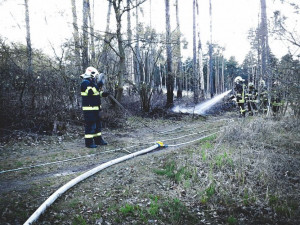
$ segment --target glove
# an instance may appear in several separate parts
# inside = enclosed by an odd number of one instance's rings
[[[101,96],[104,97],[109,97],[107,96],[111,93],[107,92],[102,92]]]

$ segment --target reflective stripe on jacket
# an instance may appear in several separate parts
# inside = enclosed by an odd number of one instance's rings
[[[92,111],[101,109],[100,108],[101,103],[100,96],[100,92],[99,88],[96,84],[92,79],[84,79],[81,84],[81,88],[82,104],[82,109],[85,111],[93,110]]]

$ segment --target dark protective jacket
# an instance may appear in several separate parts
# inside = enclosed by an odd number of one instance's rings
[[[235,85],[234,90],[236,94],[237,102],[238,103],[245,103],[245,91],[246,87],[245,84],[242,84],[238,83],[236,84]]]
[[[248,102],[252,102],[257,103],[258,91],[253,87],[249,87],[248,93],[246,93],[246,99]]]
[[[98,85],[97,85],[93,79],[83,79],[82,83],[81,84],[82,107],[84,114],[84,119],[87,121],[94,121],[98,120],[99,115],[99,111],[101,107],[101,99],[100,99],[102,92],[101,93]]]

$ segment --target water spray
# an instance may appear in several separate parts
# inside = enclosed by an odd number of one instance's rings
[[[172,111],[174,112],[181,113],[185,113],[202,115],[204,114],[217,103],[222,100],[225,96],[229,94],[232,90],[230,90],[216,96],[209,100],[202,103],[200,103],[193,107],[177,106],[173,107]]]

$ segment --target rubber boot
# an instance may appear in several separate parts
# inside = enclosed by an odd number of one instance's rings
[[[94,138],[96,146],[97,145],[107,145],[107,142],[103,140],[102,136],[99,136]]]
[[[85,146],[88,148],[97,148],[97,145],[94,144],[94,142],[93,138],[85,138]]]

